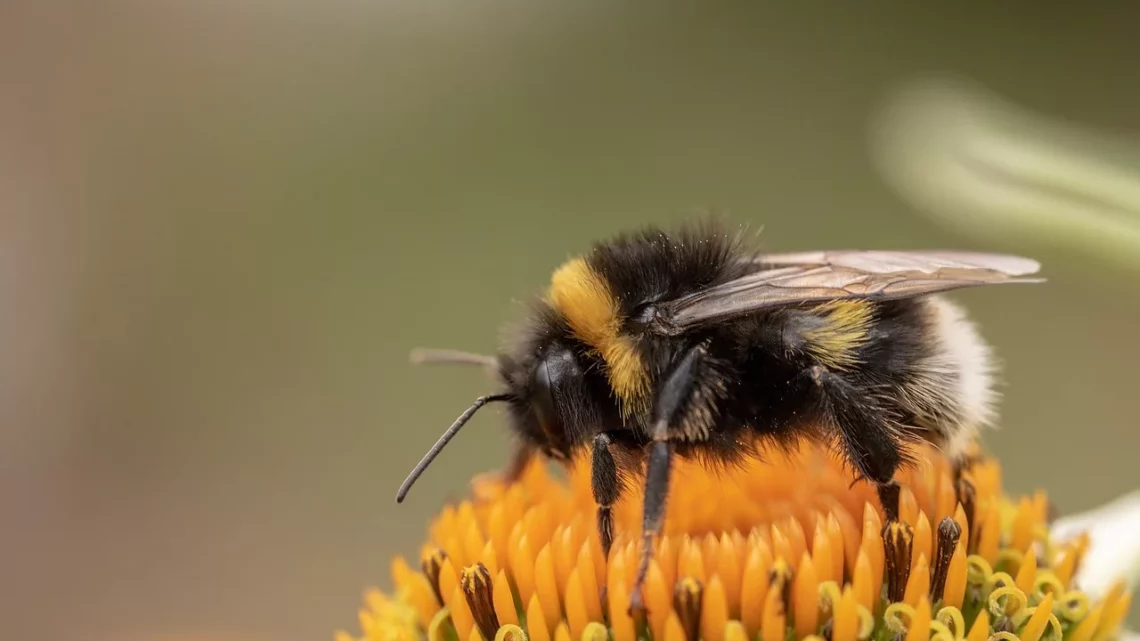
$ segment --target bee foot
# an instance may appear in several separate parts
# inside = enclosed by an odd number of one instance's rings
[[[628,611],[628,615],[636,621],[647,621],[648,611],[644,603],[643,592],[640,586],[636,586],[630,598],[630,603]]]

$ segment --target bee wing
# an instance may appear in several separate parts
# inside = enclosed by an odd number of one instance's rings
[[[881,251],[833,250],[826,251],[773,254],[761,255],[755,262],[763,266],[790,266],[827,265],[854,269],[876,274],[896,272],[916,271],[929,274],[948,269],[989,270],[1012,276],[1023,276],[1035,273],[1041,268],[1036,260],[1013,255],[955,251]]]
[[[1040,264],[1030,259],[1007,255],[948,251],[867,251],[846,250],[762,255],[754,261],[761,269],[731,281],[658,305],[656,315],[650,326],[657,332],[672,335],[706,324],[780,306],[844,299],[887,300],[906,298],[966,287],[992,284],[1042,282],[1042,279],[1023,278],[1038,271]]]

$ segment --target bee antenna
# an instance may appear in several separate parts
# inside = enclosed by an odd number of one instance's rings
[[[397,503],[402,503],[411,487],[447,444],[480,408],[489,403],[507,401],[514,397],[509,394],[498,394],[478,397],[469,408],[462,413],[429,450],[411,472],[399,488],[396,497]]]
[[[478,365],[493,370],[497,370],[499,365],[496,357],[457,350],[443,349],[416,348],[410,352],[410,362],[417,365],[424,364],[453,364]]]

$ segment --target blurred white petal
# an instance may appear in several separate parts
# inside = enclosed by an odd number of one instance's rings
[[[951,79],[927,79],[910,83],[892,94],[874,126],[872,153],[886,182],[914,207],[963,233],[986,237],[1002,236],[1021,243],[1031,236],[1041,242],[1078,248],[1098,257],[1140,268],[1140,136],[1130,131],[1126,137],[1079,127],[1025,111],[973,84]]]
[[[1087,531],[1090,537],[1090,546],[1086,557],[1081,563],[1076,579],[1080,587],[1095,598],[1103,595],[1115,581],[1123,578],[1135,587],[1140,581],[1140,489],[1094,510],[1060,519],[1055,522],[1052,529],[1053,534],[1059,541],[1067,540]]]
[[[1120,635],[1119,638],[1120,641],[1140,641],[1140,633],[1135,632],[1130,630],[1123,630]]]

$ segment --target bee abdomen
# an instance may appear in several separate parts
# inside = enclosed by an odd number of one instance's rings
[[[932,432],[933,440],[952,456],[961,455],[981,429],[993,423],[996,394],[993,388],[995,369],[991,350],[961,308],[944,298],[932,296],[921,300],[925,318],[926,353],[913,361],[910,374],[901,386],[901,401],[922,423],[921,427]]]

